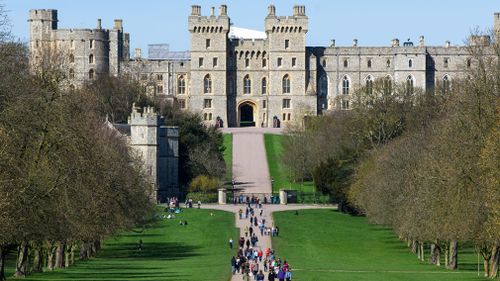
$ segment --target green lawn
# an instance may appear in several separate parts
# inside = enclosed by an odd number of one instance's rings
[[[269,167],[269,172],[272,179],[274,180],[273,185],[273,192],[279,192],[280,189],[292,189],[307,192],[313,192],[314,190],[313,181],[308,181],[303,183],[290,181],[291,173],[289,169],[281,163],[280,156],[283,151],[283,144],[282,146],[283,139],[287,137],[283,135],[265,134],[264,137],[267,159]]]
[[[226,181],[230,184],[232,180],[232,150],[233,144],[232,146],[233,139],[233,135],[229,133],[225,134],[223,134],[223,143],[225,148],[224,155],[224,159],[226,166]]]
[[[127,232],[107,240],[103,248],[95,259],[80,262],[69,268],[48,273],[37,274],[19,280],[35,281],[62,280],[162,280],[227,280],[231,277],[229,262],[235,250],[230,250],[226,244],[230,236],[237,241],[238,232],[234,225],[234,214],[226,212],[192,209],[187,209],[172,220],[163,219],[140,233],[136,232]],[[142,251],[137,251],[137,245],[141,238],[145,244]],[[188,226],[179,226],[179,220],[188,220]],[[8,267],[7,276],[12,276],[12,267]],[[210,212],[214,212],[215,216],[210,216]]]
[[[273,238],[273,246],[281,258],[287,260],[295,270],[294,275],[294,280],[333,280],[354,281],[363,280],[378,281],[414,280],[425,281],[478,280],[487,280],[477,277],[476,255],[470,250],[461,250],[459,254],[459,272],[453,272],[431,265],[420,263],[415,255],[411,253],[403,242],[399,241],[390,229],[368,224],[365,217],[354,217],[331,210],[302,210],[297,217],[294,212],[278,212],[273,214],[275,223],[280,229],[280,237]]]

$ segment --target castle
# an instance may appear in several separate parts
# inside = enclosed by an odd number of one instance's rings
[[[36,62],[39,55],[46,47],[57,49],[65,53],[68,60],[68,77],[73,88],[102,75],[130,75],[141,82],[150,94],[176,101],[180,108],[200,113],[207,124],[232,127],[241,126],[272,127],[284,125],[293,120],[300,120],[306,115],[317,115],[332,110],[346,110],[352,107],[352,94],[355,89],[364,86],[371,86],[374,80],[381,79],[390,86],[394,83],[404,83],[408,86],[429,89],[440,83],[445,87],[450,87],[454,80],[464,75],[464,69],[472,64],[466,46],[453,46],[447,41],[441,46],[426,46],[423,35],[416,44],[392,39],[390,47],[366,47],[358,45],[358,40],[354,38],[352,46],[336,46],[334,39],[330,46],[312,47],[306,45],[308,22],[304,6],[294,6],[292,16],[277,16],[275,6],[269,6],[265,22],[265,31],[261,32],[232,26],[226,5],[220,5],[217,16],[213,7],[207,17],[202,15],[200,6],[194,5],[188,20],[188,30],[191,35],[191,50],[187,52],[171,52],[166,44],[149,45],[148,58],[143,58],[140,49],[136,49],[134,58],[130,59],[129,44],[129,34],[124,32],[121,19],[116,20],[113,29],[102,29],[100,19],[95,29],[57,29],[57,10],[31,10],[29,18],[30,26],[30,48],[32,59]],[[490,45],[490,36],[474,36],[469,39],[471,44]],[[494,13],[494,37],[500,38],[500,13]]]

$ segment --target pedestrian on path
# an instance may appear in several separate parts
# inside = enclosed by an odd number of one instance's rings
[[[232,274],[234,275],[236,271],[236,262],[237,264],[235,256],[232,256],[231,263],[232,270]]]
[[[276,277],[275,272],[272,270],[270,270],[268,276],[268,281],[274,281]]]
[[[287,268],[286,270],[285,277],[286,281],[291,281],[292,279],[292,272],[290,268]]]
[[[256,280],[259,281],[264,281],[264,277],[265,278],[263,271],[262,273],[262,270],[260,270],[256,277]]]
[[[232,249],[233,247],[233,241],[231,237],[229,240],[229,248]]]
[[[250,278],[248,272],[245,272],[243,276],[243,281],[250,281]]]

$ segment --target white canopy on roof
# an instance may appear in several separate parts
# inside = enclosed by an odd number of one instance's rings
[[[229,35],[228,35],[230,39],[266,39],[267,37],[265,32],[254,30],[232,26],[230,29]]]

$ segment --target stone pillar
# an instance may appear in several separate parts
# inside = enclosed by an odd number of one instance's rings
[[[221,188],[219,189],[218,190],[218,204],[222,205],[226,204],[226,189],[222,188]]]
[[[286,190],[282,189],[281,188],[279,192],[280,204],[282,205],[286,205],[287,203],[287,194]]]

